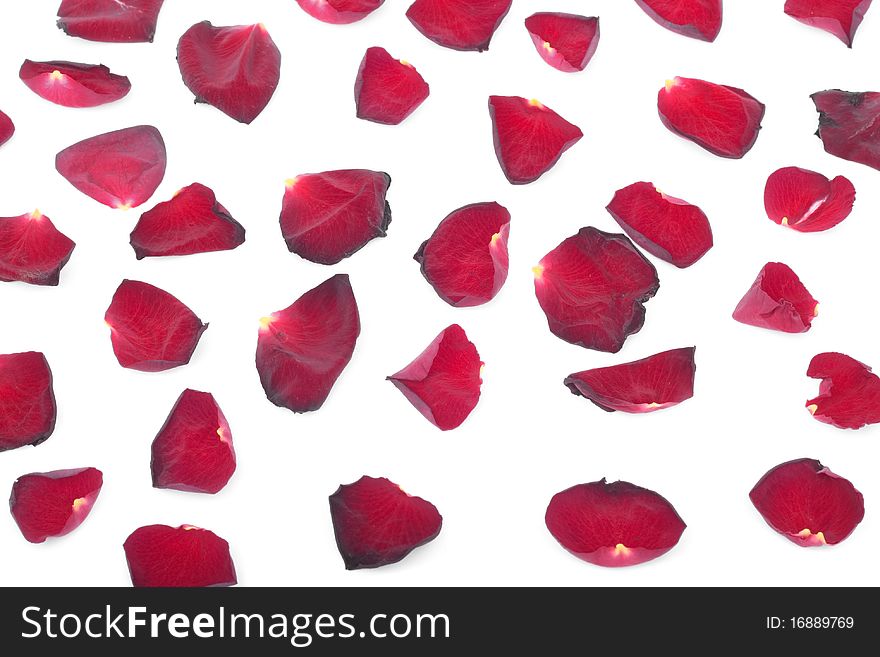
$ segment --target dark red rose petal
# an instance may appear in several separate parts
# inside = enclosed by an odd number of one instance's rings
[[[656,269],[635,247],[626,236],[607,233],[592,227],[585,227],[547,254],[534,269],[536,296],[547,318],[550,331],[565,341],[587,348],[614,353],[620,350],[628,336],[639,331],[644,324],[645,312],[644,303],[654,296],[660,287]]]
[[[164,525],[151,525],[138,528],[128,537],[123,545],[133,585],[137,587],[214,587],[235,585],[237,580],[234,566],[227,541],[208,530],[190,525],[183,525],[176,528]]]
[[[102,488],[103,478],[101,471],[92,467],[86,468],[27,474],[19,478],[14,482],[10,499],[10,511],[25,539],[32,543],[43,543],[47,538],[64,536],[77,528],[88,516]]]
[[[119,286],[105,315],[105,321],[111,331],[111,340],[116,357],[122,367],[148,372],[163,371],[187,364],[191,358],[202,334],[208,327],[185,305],[169,293],[146,283],[126,279]]]
[[[265,27],[261,24],[224,27],[215,27],[207,20],[190,27],[179,40],[177,53],[178,63],[184,83],[196,97],[196,102],[208,103],[240,122],[249,124],[265,109],[273,95],[280,79],[281,54]]]
[[[6,114],[0,111],[0,147],[4,144],[13,136],[15,129],[13,122]]]
[[[790,333],[800,333],[808,331],[814,318],[818,315],[818,302],[813,298],[795,273],[786,264],[770,262],[765,265],[749,290],[736,307],[733,316],[735,320],[745,324]]]
[[[451,305],[458,307],[480,306],[495,297],[507,279],[509,262],[507,245],[510,225],[510,213],[502,206],[493,202],[472,204],[458,209],[443,219],[430,238],[423,243],[413,258],[421,264],[422,274],[442,299]]]
[[[377,9],[383,4],[385,0],[296,0],[300,7],[311,16],[321,21],[332,24],[348,24],[359,21]]]
[[[323,405],[337,379],[351,359],[360,330],[360,320],[356,301],[347,275],[338,274],[303,295],[289,307],[261,320],[256,357],[256,366],[267,397],[272,403],[298,413],[317,410]]]
[[[525,184],[535,181],[555,165],[563,153],[581,139],[583,134],[579,128],[536,100],[527,100],[521,97],[489,96],[489,110],[493,125],[493,136],[495,152],[505,176],[513,184]]]
[[[395,374],[387,377],[419,412],[434,425],[444,431],[454,429],[461,425],[477,405],[480,397],[482,362],[474,344],[470,342],[464,330],[458,324],[453,324],[440,333],[424,351],[411,363]]]
[[[540,56],[551,66],[563,72],[583,71],[595,53],[600,39],[599,17],[586,17],[574,14],[562,13],[540,12],[529,16],[525,21],[525,25]]]
[[[663,124],[671,131],[697,144],[715,155],[735,159],[742,158],[752,147],[757,139],[765,109],[764,105],[741,89],[695,79],[677,77],[668,81],[658,95],[658,110]]]
[[[673,548],[678,542],[686,526],[673,507],[667,500],[655,492],[621,481],[609,484],[603,479],[597,482],[578,485],[556,494],[552,499],[546,511],[545,520],[548,530],[564,548],[582,560],[601,566],[612,567],[631,566],[655,559]]]
[[[816,398],[807,401],[806,406],[816,419],[842,429],[858,429],[869,424],[880,423],[880,378],[872,372],[870,367],[848,356],[838,353],[823,353],[814,357],[809,366],[807,374],[810,378],[821,379],[819,394]]]
[[[415,27],[427,38],[442,46],[456,50],[473,51],[486,51],[494,33],[510,9],[513,0],[415,0],[405,14]]]
[[[91,65],[62,61],[36,62],[26,59],[20,68],[19,77],[31,90],[41,97],[53,103],[67,107],[80,108],[93,107],[113,102],[127,95],[131,87],[128,77],[113,74],[105,65]]]
[[[227,420],[211,394],[187,389],[179,397],[165,423],[152,443],[151,473],[154,487],[213,494],[223,489],[236,469],[236,461],[231,432]]]
[[[654,20],[660,25],[676,33],[693,38],[711,42],[715,40],[721,30],[723,17],[723,5],[722,0],[636,0],[637,4]]]
[[[79,142],[57,153],[55,165],[58,172],[81,192],[101,203],[113,208],[126,209],[140,205],[150,198],[163,179],[167,160],[164,141],[158,130],[152,126],[138,126],[99,135]]]
[[[708,219],[701,209],[677,198],[664,194],[651,183],[639,182],[617,191],[607,210],[634,242],[653,255],[680,268],[688,267],[701,258],[713,245],[713,236]]]
[[[862,495],[849,481],[835,474],[815,459],[799,459],[776,466],[764,475],[751,491],[749,496],[756,509],[773,529],[801,547],[811,547],[838,544],[849,536],[864,517],[864,503]]]
[[[36,285],[58,285],[61,271],[71,256],[75,243],[57,229],[48,217],[37,211],[11,218],[0,217],[0,281],[19,281]]]
[[[851,47],[856,32],[871,4],[871,0],[786,0],[784,9],[785,13],[803,23],[829,32]]]
[[[433,540],[441,530],[442,518],[434,505],[423,499],[409,495],[398,486],[387,479],[364,476],[354,483],[340,486],[329,499],[331,516],[338,548],[348,570],[379,567],[398,562],[404,558],[413,550]]]
[[[387,173],[365,170],[339,170],[313,174],[304,174],[287,181],[280,218],[281,230],[289,250],[306,259],[321,264],[335,264],[352,255],[376,237],[384,237],[391,220],[391,209],[385,198],[392,179]]]
[[[93,41],[104,42],[152,42],[156,29],[159,13],[164,0],[80,0],[63,0],[57,12],[59,28],[69,35]]]
[[[817,134],[823,142],[825,151],[837,157],[866,165],[880,170],[880,132],[875,128],[880,120],[880,92],[849,92],[838,90],[827,90],[815,93],[811,97],[819,114],[819,128]]]
[[[0,354],[0,452],[28,445],[37,445],[48,439],[54,431],[56,418],[56,405],[53,387],[52,374],[45,356],[37,351],[11,354]]]
[[[383,124],[398,125],[419,107],[429,95],[429,86],[418,72],[410,63],[394,59],[385,49],[378,47],[370,47],[367,51],[360,65],[355,84],[356,113],[359,118]]]
[[[573,374],[566,378],[564,383],[574,394],[583,396],[604,410],[639,414],[652,412],[674,406],[692,397],[696,367],[694,359],[695,347],[666,351],[641,360],[619,365],[589,370]]]
[[[769,218],[776,223],[801,232],[815,232],[827,230],[835,226],[848,217],[852,210],[856,193],[854,186],[846,177],[839,176],[830,181],[822,174],[795,167],[785,167],[771,174],[766,183],[764,196],[765,208]]]
[[[177,192],[171,200],[162,203],[142,214],[130,237],[130,242],[137,258],[164,256],[178,256],[235,249],[245,241],[245,230],[216,199],[214,192],[209,188],[198,183],[194,183]]]

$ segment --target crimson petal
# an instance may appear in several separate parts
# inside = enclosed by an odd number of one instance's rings
[[[842,429],[859,429],[866,425],[880,423],[880,377],[872,373],[870,367],[844,354],[831,352],[817,355],[812,359],[807,372],[808,377],[821,380],[819,395],[815,398],[807,401],[806,405],[815,419]]]
[[[15,131],[15,127],[11,119],[4,113],[0,110],[0,146],[6,143],[13,135]]]
[[[184,83],[196,97],[196,102],[208,103],[240,122],[249,124],[265,109],[273,95],[280,79],[281,54],[265,27],[261,24],[224,27],[215,27],[207,20],[191,26],[180,38],[177,51],[178,63]]]
[[[329,499],[332,522],[338,548],[348,570],[380,567],[401,561],[414,549],[428,543],[438,536],[442,525],[442,518],[435,506],[426,500],[409,495],[398,486],[387,479],[364,476],[354,483],[340,486]]]
[[[164,177],[167,159],[164,141],[156,127],[143,125],[106,133],[81,141],[59,152],[55,162],[56,170],[78,190],[99,202],[113,208],[127,209],[142,204],[152,196]]]
[[[828,90],[814,93],[811,97],[819,114],[819,128],[817,134],[822,141],[825,151],[840,158],[880,169],[880,133],[875,128],[880,118],[880,92],[849,92],[838,90]]]
[[[11,354],[0,354],[0,451],[18,448],[29,444],[35,446],[47,440],[54,431],[56,419],[56,404],[54,395],[52,374],[45,356],[37,351]]]
[[[550,331],[565,341],[587,348],[614,353],[621,349],[627,337],[641,329],[645,318],[644,303],[654,296],[660,287],[656,269],[634,246],[626,236],[608,233],[586,226],[545,256],[534,270],[536,296],[547,318]]]
[[[231,432],[227,420],[211,394],[186,388],[180,396],[152,444],[151,472],[153,487],[214,494],[221,490],[227,483],[236,469],[236,461]]]
[[[713,236],[708,219],[701,209],[677,198],[664,194],[650,183],[639,182],[617,191],[607,210],[634,242],[653,255],[680,268],[688,267],[701,258],[713,245]]]
[[[176,528],[164,525],[151,525],[138,528],[126,540],[123,545],[133,585],[137,587],[209,587],[230,586],[238,583],[227,541],[208,530],[190,525],[183,525]]]
[[[214,192],[209,188],[198,183],[194,183],[177,192],[171,200],[159,204],[152,209],[142,214],[130,237],[130,242],[137,258],[164,256],[178,256],[235,249],[245,241],[245,230],[216,199]]]
[[[397,373],[387,377],[425,418],[443,431],[454,429],[461,425],[477,405],[480,397],[482,363],[476,348],[459,325],[454,324],[444,329],[416,359]]]
[[[736,307],[733,316],[735,320],[745,324],[790,333],[800,333],[808,331],[814,318],[818,315],[818,302],[813,298],[795,273],[786,264],[771,262],[764,266],[752,286]]]
[[[849,536],[864,517],[864,503],[862,494],[847,480],[835,474],[817,460],[804,458],[778,465],[766,473],[750,492],[749,496],[756,509],[773,529],[801,547],[812,547],[838,544]]]
[[[426,37],[439,45],[456,50],[471,51],[486,51],[494,33],[510,9],[513,0],[415,0],[405,14],[412,24]]]
[[[280,218],[281,231],[289,250],[306,259],[321,264],[335,264],[352,255],[376,237],[384,237],[391,220],[391,209],[385,198],[392,179],[387,173],[365,170],[339,170],[313,174],[303,174],[287,181]]]
[[[105,315],[105,321],[111,331],[111,340],[116,358],[122,367],[148,372],[163,371],[187,364],[191,358],[202,334],[208,327],[185,305],[169,293],[146,283],[126,279],[119,286]]]
[[[507,179],[513,184],[525,184],[535,181],[555,165],[563,153],[583,137],[582,131],[575,125],[567,121],[554,111],[537,101],[514,96],[489,96],[489,110],[493,125],[493,138],[496,155]]]
[[[37,285],[55,286],[59,284],[60,272],[71,256],[75,243],[57,229],[48,217],[36,210],[31,213],[9,218],[0,217],[0,281],[19,281]]]
[[[743,90],[696,79],[677,77],[668,81],[658,94],[658,110],[663,124],[671,131],[693,142],[712,153],[722,157],[737,159],[742,158],[756,142],[765,110],[765,106]]]
[[[694,380],[696,368],[694,359],[695,347],[667,351],[636,361],[619,365],[588,370],[570,375],[564,382],[573,394],[585,397],[604,410],[612,412],[619,411],[638,414],[651,412],[671,407],[693,397]]]
[[[768,217],[776,223],[801,232],[815,232],[827,230],[842,222],[851,213],[857,192],[852,184],[846,177],[838,176],[831,180],[819,173],[795,167],[787,167],[778,170],[769,176],[765,187],[764,202]]]
[[[57,12],[58,20],[57,25],[68,35],[98,42],[152,42],[156,29],[159,13],[165,0],[127,0],[123,2],[116,0],[63,0]]]
[[[359,21],[377,9],[383,4],[385,0],[296,0],[300,7],[311,16],[323,22],[334,24],[348,24]]]
[[[360,320],[356,301],[347,275],[338,274],[303,295],[289,307],[261,320],[256,357],[256,366],[267,398],[274,404],[298,413],[317,410],[323,405],[337,379],[351,359],[360,330]]]
[[[422,274],[442,299],[451,305],[458,307],[476,306],[486,303],[495,297],[507,279],[509,262],[508,253],[508,242],[510,223],[510,212],[496,202],[470,204],[458,209],[443,219],[430,238],[423,243],[413,258],[421,264]]]
[[[604,478],[597,482],[578,485],[556,494],[551,500],[546,511],[545,520],[548,530],[564,548],[582,560],[601,566],[614,567],[631,566],[655,559],[672,549],[678,542],[686,526],[671,504],[659,494],[623,481],[608,484]]]
[[[870,6],[872,0],[786,0],[784,8],[785,13],[803,23],[826,31],[837,37],[849,47],[852,47],[853,39],[857,30]]]
[[[355,84],[356,113],[359,118],[383,124],[396,125],[400,123],[419,107],[429,95],[429,86],[415,68],[407,62],[394,59],[386,50],[380,47],[372,47],[367,49],[359,68]]]
[[[722,0],[636,0],[637,4],[656,22],[667,29],[682,35],[710,42],[714,41],[721,30],[723,17],[723,5]]]
[[[19,77],[34,93],[51,102],[66,107],[80,108],[93,107],[113,102],[127,95],[131,87],[128,77],[113,74],[105,65],[91,65],[62,61],[36,62],[26,59],[20,68]]]
[[[74,531],[88,516],[101,490],[103,483],[102,472],[94,467],[28,474],[18,478],[13,485],[10,500],[10,511],[25,539],[32,543],[41,543],[50,537],[59,537]]]
[[[566,13],[539,12],[528,17],[525,21],[525,25],[540,56],[551,66],[563,72],[583,71],[591,60],[597,49],[600,37],[599,18]]]

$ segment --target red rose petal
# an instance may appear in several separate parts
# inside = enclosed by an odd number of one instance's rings
[[[56,170],[78,190],[99,202],[113,208],[126,209],[140,205],[150,198],[164,177],[166,162],[165,144],[159,131],[154,126],[138,126],[99,135],[79,142],[57,153],[55,162]]]
[[[587,348],[614,353],[620,350],[628,336],[639,331],[644,324],[645,314],[644,303],[654,296],[660,287],[656,269],[633,245],[627,237],[604,232],[592,227],[585,227],[545,256],[534,270],[536,296],[547,318],[550,331],[567,342]]]
[[[688,267],[701,258],[713,245],[713,236],[708,219],[701,209],[677,198],[664,194],[651,183],[639,182],[617,191],[613,199],[606,209],[634,242],[653,255],[680,268]]]
[[[177,192],[171,200],[159,204],[152,209],[142,214],[130,237],[130,242],[137,258],[164,256],[178,256],[235,249],[245,241],[245,230],[216,199],[214,192],[209,188],[198,183],[194,183]]]
[[[513,184],[525,184],[535,181],[555,165],[563,153],[581,139],[583,134],[577,126],[567,121],[555,112],[537,101],[514,96],[489,96],[489,110],[493,125],[493,136],[495,152],[505,176]]]
[[[384,237],[391,220],[391,209],[385,198],[392,179],[387,173],[365,170],[339,170],[313,174],[304,174],[287,181],[280,218],[281,230],[289,250],[310,261],[322,264],[335,264],[352,255],[376,237]]]
[[[111,331],[111,340],[116,357],[122,367],[148,372],[163,371],[187,364],[191,358],[202,334],[208,327],[185,305],[169,293],[146,283],[126,279],[119,286],[105,315],[105,321]]]
[[[332,522],[338,548],[348,570],[379,567],[398,562],[416,548],[426,544],[436,538],[442,527],[442,518],[434,505],[423,499],[409,495],[398,486],[387,479],[364,476],[354,483],[340,486],[329,499]]]
[[[551,66],[563,72],[583,71],[595,53],[599,43],[600,34],[599,27],[599,18],[566,13],[539,12],[529,16],[525,21],[525,25],[540,56]]]
[[[176,528],[164,525],[151,525],[138,528],[128,537],[123,545],[133,585],[137,587],[207,587],[230,586],[238,583],[227,541],[208,530],[190,525],[183,525]]]
[[[19,77],[31,90],[44,99],[61,106],[77,108],[93,107],[117,101],[127,95],[131,87],[128,77],[113,74],[105,65],[91,65],[62,61],[36,62],[26,59],[20,68]]]
[[[578,485],[556,494],[548,506],[545,517],[548,530],[564,548],[582,560],[601,566],[612,567],[631,566],[655,559],[673,548],[678,542],[686,526],[673,507],[667,500],[655,492],[621,481],[609,484],[603,479],[597,482]]]
[[[10,511],[25,539],[32,543],[43,543],[47,538],[64,536],[77,528],[88,516],[102,488],[103,478],[101,471],[92,467],[86,468],[27,474],[19,478],[14,482],[10,499]]]
[[[36,210],[31,213],[9,218],[0,217],[0,281],[19,281],[36,285],[58,286],[61,271],[71,256],[75,243],[57,229],[48,217]]]
[[[819,128],[817,134],[822,140],[825,151],[840,158],[880,169],[880,133],[875,128],[880,118],[880,92],[849,92],[838,90],[828,90],[814,93],[811,97],[819,114]]]
[[[273,95],[280,79],[281,54],[265,27],[261,24],[224,27],[215,27],[207,20],[191,26],[179,40],[177,53],[178,63],[184,83],[196,97],[196,102],[208,103],[240,122],[249,124],[265,109]]]
[[[378,47],[368,48],[359,68],[355,84],[356,113],[359,118],[383,124],[396,125],[400,123],[419,107],[429,95],[429,86],[415,68],[407,62],[396,60],[385,49]]]
[[[377,9],[383,4],[385,0],[296,0],[300,7],[311,16],[321,21],[332,24],[348,24],[359,21]]]
[[[808,331],[814,318],[818,315],[818,302],[813,298],[795,273],[785,264],[772,262],[766,264],[747,293],[738,304],[733,314],[735,320],[745,324],[790,333],[800,333]]]
[[[776,466],[764,475],[748,495],[756,509],[773,529],[801,547],[812,547],[837,544],[848,537],[864,517],[864,503],[862,495],[849,481],[835,474],[815,459],[799,459]]]
[[[4,113],[0,110],[0,146],[6,143],[13,135],[15,131],[15,127],[11,119]]]
[[[180,396],[152,444],[151,472],[153,487],[214,494],[225,487],[237,467],[231,432],[227,420],[211,394],[186,388]]]
[[[856,32],[871,4],[871,0],[786,0],[784,8],[785,13],[803,23],[829,32],[851,47]]]
[[[838,353],[822,353],[813,358],[806,374],[811,378],[822,380],[818,396],[805,404],[815,419],[842,429],[858,429],[869,424],[880,423],[880,378],[872,372],[870,367],[848,356]]]
[[[338,274],[303,295],[289,307],[262,320],[256,355],[256,366],[267,397],[272,403],[298,413],[317,410],[323,405],[337,379],[351,359],[360,330],[359,314],[356,301],[347,275]]]
[[[159,12],[165,0],[126,0],[122,2],[118,0],[63,0],[58,10],[58,27],[68,35],[98,42],[152,42],[156,29]]]
[[[406,12],[406,16],[422,34],[439,45],[456,50],[473,51],[484,51],[488,49],[492,36],[510,9],[513,0],[415,0]]]
[[[778,170],[769,176],[766,184],[764,198],[765,208],[769,218],[776,223],[801,232],[815,232],[827,230],[835,226],[848,217],[852,210],[856,193],[853,184],[845,177],[839,176],[830,181],[822,174],[795,167],[787,167]]]
[[[697,144],[712,153],[722,157],[738,159],[743,157],[752,147],[757,139],[766,107],[741,89],[695,79],[677,77],[667,82],[658,95],[658,110],[663,124],[671,131]]]
[[[570,375],[564,382],[574,394],[585,397],[604,410],[639,414],[652,412],[674,406],[692,397],[696,367],[694,360],[695,347],[667,351],[636,361],[619,365],[588,370]]]
[[[440,333],[424,351],[411,363],[395,374],[387,377],[425,418],[443,431],[454,429],[461,425],[477,405],[480,395],[482,362],[474,344],[470,342],[464,330],[458,324],[453,324]]]
[[[637,4],[654,20],[660,25],[672,31],[682,35],[710,42],[714,41],[721,30],[723,17],[723,5],[722,0],[636,0]]]
[[[509,262],[507,245],[510,225],[510,213],[502,206],[493,202],[472,204],[458,209],[443,219],[430,238],[423,243],[413,258],[421,264],[422,274],[442,299],[451,305],[458,307],[476,306],[486,303],[495,297],[507,279]]]
[[[38,352],[25,352],[13,354],[0,354],[0,451],[18,448],[29,444],[35,446],[47,440],[54,432],[56,417],[56,408],[51,371],[44,355]]]

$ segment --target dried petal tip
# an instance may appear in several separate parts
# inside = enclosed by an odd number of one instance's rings
[[[676,33],[693,38],[710,42],[714,41],[722,28],[723,10],[722,0],[636,0],[637,4],[658,24]]]
[[[604,410],[639,414],[652,412],[674,406],[692,397],[696,367],[694,359],[695,347],[671,350],[637,361],[614,366],[589,370],[573,374],[566,378],[564,383],[574,394],[583,396]]]
[[[785,13],[801,22],[833,34],[851,48],[855,34],[871,4],[871,0],[786,0],[784,9]]]
[[[480,397],[482,363],[476,348],[459,325],[453,324],[440,333],[432,342],[415,360],[400,371],[388,378],[417,410],[434,425],[444,431],[454,429],[461,425],[477,405]]]
[[[564,548],[580,559],[599,566],[612,567],[630,566],[646,562],[663,555],[677,544],[686,526],[671,504],[659,494],[623,481],[608,483],[603,479],[597,482],[578,485],[556,494],[548,506],[545,517],[548,530]]]
[[[63,0],[57,12],[58,18],[57,25],[68,35],[98,42],[152,42],[155,33],[159,14],[164,0],[80,0]]]
[[[473,51],[482,51],[487,50],[494,33],[510,9],[513,0],[415,0],[406,13],[407,19],[425,36],[439,45],[456,50]]]
[[[398,125],[417,109],[429,95],[429,86],[412,64],[394,59],[387,51],[379,47],[372,47],[367,49],[358,71],[354,89],[357,117],[382,124]]]
[[[54,286],[59,284],[60,272],[71,256],[75,243],[57,229],[48,217],[37,211],[16,217],[4,218],[0,216],[0,281],[19,281],[36,285]]]
[[[735,320],[745,324],[790,333],[801,333],[809,330],[813,320],[817,315],[818,302],[813,298],[795,273],[784,263],[767,263],[761,271],[752,286],[736,307],[733,316]]]
[[[600,37],[599,18],[563,13],[540,12],[529,16],[525,21],[525,25],[539,54],[550,66],[564,72],[575,72],[584,70],[594,55],[598,46]]]
[[[48,538],[66,535],[76,529],[88,516],[102,488],[103,478],[100,470],[91,467],[86,468],[27,474],[19,478],[14,482],[10,499],[10,511],[25,539],[32,543],[42,543]]]
[[[300,7],[311,16],[323,22],[334,24],[350,24],[361,20],[380,7],[386,0],[296,0]]]
[[[413,258],[421,264],[422,274],[442,299],[451,305],[458,307],[476,306],[486,303],[495,297],[507,279],[509,262],[507,245],[510,225],[510,213],[501,205],[492,202],[472,204],[458,209],[443,219],[429,239],[423,243]]]
[[[364,476],[353,484],[343,485],[329,498],[332,523],[338,548],[348,570],[380,567],[400,561],[416,548],[426,544],[436,538],[442,527],[442,518],[434,505],[420,498],[409,495],[398,486],[387,479]]]
[[[48,101],[63,106],[75,108],[95,107],[116,101],[127,95],[131,87],[128,77],[113,74],[105,65],[91,65],[62,61],[36,62],[26,59],[20,68],[19,77],[33,92]]]
[[[854,186],[846,177],[839,176],[830,181],[824,175],[811,171],[795,167],[787,167],[778,170],[769,176],[765,187],[764,202],[768,217],[777,224],[802,232],[815,232],[827,230],[842,222],[852,211],[856,193]]]
[[[496,155],[506,177],[513,184],[525,184],[535,181],[555,165],[563,153],[583,137],[581,130],[538,101],[514,96],[489,96],[489,110],[493,125],[493,138]]]
[[[875,130],[880,118],[880,92],[849,92],[838,90],[827,90],[815,93],[811,97],[819,114],[819,128],[817,133],[823,143],[825,151],[840,158],[880,169],[880,131]]]
[[[230,586],[238,583],[227,541],[208,530],[191,525],[182,525],[175,528],[164,525],[151,525],[138,528],[126,540],[123,546],[133,586],[138,587],[209,587]]]
[[[806,406],[815,419],[842,429],[859,429],[869,424],[880,423],[880,378],[872,372],[870,367],[848,356],[838,353],[822,353],[812,359],[807,372],[808,377],[822,380],[817,398],[807,401]]]
[[[56,406],[53,388],[52,373],[44,355],[38,352],[25,352],[12,354],[0,354],[0,452],[28,445],[37,445],[48,439],[54,431],[56,419]]]
[[[756,509],[773,529],[801,547],[813,547],[838,544],[848,537],[864,517],[864,503],[862,495],[849,481],[836,475],[818,461],[811,459],[799,459],[776,466],[764,475],[748,495]]]
[[[0,146],[6,143],[13,135],[15,131],[15,127],[11,119],[4,113],[0,110]]]

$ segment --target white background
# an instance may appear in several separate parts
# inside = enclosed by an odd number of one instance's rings
[[[878,172],[826,155],[816,136],[817,117],[808,94],[828,88],[862,91],[880,88],[880,7],[869,13],[851,51],[827,33],[805,27],[782,13],[783,0],[728,1],[723,30],[713,45],[666,32],[629,0],[517,0],[485,54],[454,52],[427,41],[405,18],[407,0],[390,0],[369,18],[351,26],[325,25],[307,16],[292,0],[167,0],[153,44],[99,44],[65,36],[55,25],[56,1],[17,3],[0,20],[0,107],[17,123],[16,135],[0,151],[0,215],[13,216],[39,208],[78,244],[57,289],[0,283],[0,353],[41,349],[54,370],[59,411],[56,431],[46,444],[0,453],[0,492],[24,473],[87,466],[103,469],[106,484],[89,518],[75,533],[37,546],[25,542],[9,514],[0,514],[0,585],[129,585],[122,542],[138,525],[191,523],[211,529],[230,541],[241,585],[877,585],[876,552],[880,531],[879,430],[845,432],[814,421],[803,406],[819,385],[804,375],[813,354],[836,349],[880,368],[877,327]],[[533,295],[531,266],[581,226],[618,229],[604,208],[617,189],[642,179],[702,207],[712,222],[716,245],[696,266],[683,271],[656,260],[662,289],[647,305],[646,325],[617,356],[584,350],[553,337]],[[253,363],[259,317],[282,308],[336,272],[350,273],[364,327],[353,359],[320,412],[297,416],[266,401]],[[564,551],[544,528],[543,513],[554,492],[605,476],[646,486],[669,498],[689,526],[677,548],[659,560],[630,569],[604,569],[581,562]],[[393,219],[389,234],[333,268],[313,264],[287,252],[277,224],[285,179],[301,173],[356,166],[390,172]],[[177,39],[190,25],[205,18],[220,26],[264,22],[283,54],[281,82],[269,107],[248,127],[207,105],[194,105],[174,61]],[[334,542],[326,496],[362,475],[385,476],[437,505],[445,519],[440,537],[395,566],[346,573]],[[476,309],[455,309],[442,302],[423,279],[411,256],[444,216],[465,203],[498,200],[512,212],[510,277],[494,302]],[[865,493],[867,517],[848,540],[836,548],[800,549],[772,531],[748,502],[749,489],[770,467],[797,457],[818,458]],[[150,443],[184,387],[213,392],[231,424],[239,465],[228,487],[215,497],[150,488]],[[168,143],[168,174],[150,202],[127,213],[106,208],[75,190],[53,170],[55,152],[81,139],[143,122],[158,126]],[[114,358],[102,314],[123,277],[150,281],[177,296],[209,324],[190,365],[157,375],[122,369]],[[741,161],[719,159],[665,130],[656,114],[656,95],[666,79],[680,74],[744,88],[768,106],[757,146]],[[434,428],[384,378],[414,358],[445,326],[462,323],[486,363],[482,400],[462,428],[445,434]],[[605,413],[562,387],[566,374],[696,344],[697,395],[674,409],[645,416]],[[247,242],[236,251],[137,262],[127,240],[139,214],[193,181],[203,182],[247,229]],[[586,135],[540,182],[518,188],[506,183],[493,153],[487,95],[533,96],[581,127]],[[855,212],[827,234],[800,234],[777,227],[763,214],[763,186],[769,172],[789,164],[850,177],[859,192]],[[404,124],[391,128],[355,119],[352,89],[359,61],[373,44],[413,63],[431,85],[431,98]],[[729,315],[762,266],[772,259],[790,264],[821,303],[820,315],[808,335],[787,335],[739,325]],[[23,58],[104,63],[134,84],[128,98],[100,109],[74,110],[52,105],[28,91],[16,76]],[[522,20],[539,9],[601,16],[601,46],[585,73],[566,75],[548,67],[535,52]]]

